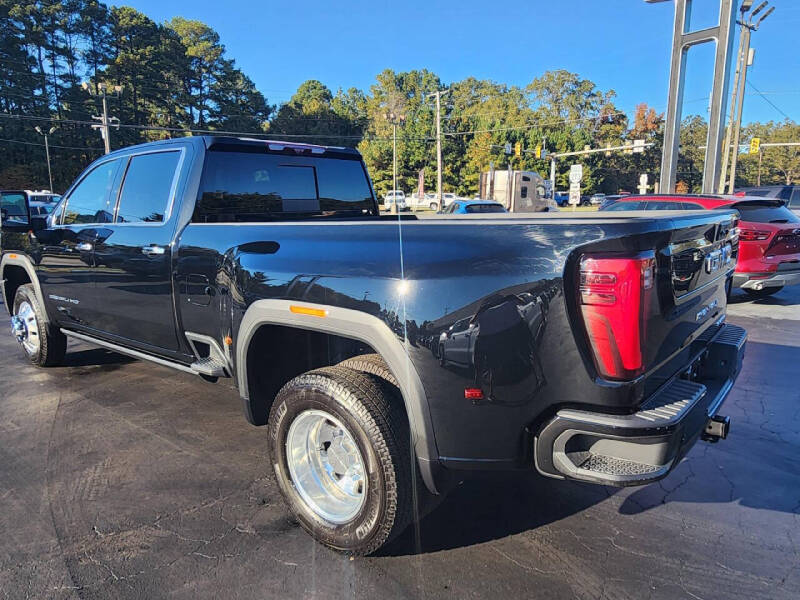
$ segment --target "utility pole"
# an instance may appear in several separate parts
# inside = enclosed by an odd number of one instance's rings
[[[54,191],[53,184],[48,140],[48,136],[53,134],[57,128],[56,126],[52,127],[45,133],[39,126],[36,126],[35,129],[39,135],[44,136],[46,153],[47,166],[48,170],[49,186],[49,191],[52,192]]]
[[[443,210],[442,191],[442,151],[441,128],[441,96],[448,94],[450,90],[438,90],[435,92],[428,94],[428,97],[435,97],[436,106],[436,142],[437,164],[437,202],[439,210]]]
[[[757,22],[753,24],[753,18],[768,5],[767,0],[758,5],[746,19],[745,14],[752,5],[752,1],[742,3],[741,18],[738,22],[742,29],[742,47],[738,58],[741,72],[736,101],[736,118],[731,120],[730,127],[733,131],[732,152],[728,193],[733,195],[735,187],[735,178],[738,159],[738,149],[741,127],[743,101],[748,67],[752,65],[754,52],[750,47],[750,41],[751,33],[757,30],[761,23],[774,11],[774,7],[770,7],[760,18]],[[723,176],[720,187],[724,188],[725,180]]]
[[[109,118],[107,106],[107,94],[108,86],[102,82],[97,84],[98,93],[102,96],[102,104],[103,112],[101,116],[92,116],[93,120],[101,121],[99,125],[92,125],[92,129],[99,129],[104,142],[105,154],[110,154],[110,126],[114,126],[119,130],[119,119],[116,117]],[[122,90],[122,86],[115,85],[113,88],[114,94],[118,97]],[[94,96],[90,86],[86,81],[82,85],[83,89]]]
[[[383,116],[392,124],[393,130],[393,192],[397,192],[397,153],[396,136],[398,124],[403,124],[405,120],[405,115],[397,113],[393,111],[389,111]],[[390,212],[395,215],[398,212],[397,203],[397,198],[396,193],[392,193],[393,201],[390,207]]]

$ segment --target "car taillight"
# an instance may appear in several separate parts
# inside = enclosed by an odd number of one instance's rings
[[[596,369],[603,378],[617,380],[627,380],[635,378],[644,371],[643,349],[646,324],[655,275],[655,262],[652,256],[625,258],[585,255],[580,262],[579,302]]]
[[[739,236],[740,241],[754,241],[765,240],[770,237],[770,232],[768,231],[740,229]]]

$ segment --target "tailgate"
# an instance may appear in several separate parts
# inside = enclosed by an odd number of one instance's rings
[[[636,234],[581,247],[573,264],[576,287],[576,313],[581,326],[578,341],[590,359],[587,364],[599,380],[628,381],[641,380],[659,369],[658,379],[671,376],[679,369],[687,366],[688,358],[678,355],[711,326],[721,321],[726,311],[727,297],[738,251],[736,226],[738,218],[735,212],[691,212],[674,214],[664,218],[659,234]]]

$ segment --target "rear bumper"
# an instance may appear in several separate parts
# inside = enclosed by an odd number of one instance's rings
[[[740,371],[746,343],[746,331],[739,327],[724,324],[715,334],[706,348],[694,363],[686,368],[697,373],[690,379],[674,379],[666,384],[633,414],[615,415],[571,409],[561,410],[540,429],[534,440],[534,457],[537,470],[545,476],[579,480],[620,487],[646,484],[665,477],[689,450],[702,434],[716,430],[709,420],[718,412]]]
[[[780,287],[788,285],[795,285],[800,284],[800,266],[795,266],[794,263],[786,263],[786,267],[792,266],[792,268],[780,268],[776,271],[771,273],[734,273],[733,282],[733,286],[745,289],[752,289],[757,290],[769,287]]]

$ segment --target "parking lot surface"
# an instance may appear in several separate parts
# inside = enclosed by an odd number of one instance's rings
[[[714,445],[699,443],[666,480],[643,488],[616,489],[547,480],[529,472],[482,476],[461,484],[438,508],[377,556],[351,560],[321,547],[290,520],[269,473],[264,430],[246,424],[235,391],[170,370],[83,345],[72,345],[66,367],[41,370],[28,365],[9,334],[0,335],[0,598],[512,598],[799,598],[800,592],[800,292],[796,287],[754,303],[737,294],[729,310],[729,321],[749,329],[745,367],[721,412],[733,418],[729,439]]]

